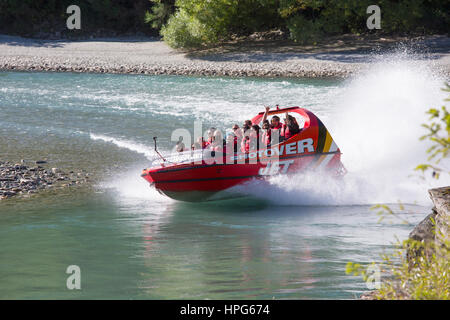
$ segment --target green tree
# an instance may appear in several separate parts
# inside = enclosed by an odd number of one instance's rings
[[[277,1],[273,0],[249,0],[245,1],[233,0],[176,0],[175,4],[176,8],[175,12],[169,19],[166,25],[162,26],[161,33],[165,41],[173,47],[193,47],[203,45],[210,45],[229,39],[234,35],[245,35],[255,31],[259,31],[266,30],[278,25],[280,21],[277,10]]]
[[[152,28],[159,30],[165,25],[169,18],[173,14],[175,7],[175,0],[149,0],[153,5],[150,11],[146,11],[145,18],[145,23],[150,23]]]

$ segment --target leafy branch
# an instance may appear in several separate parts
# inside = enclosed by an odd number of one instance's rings
[[[421,164],[416,167],[415,170],[424,172],[430,169],[433,171],[432,176],[437,179],[439,179],[441,173],[444,172],[450,174],[450,171],[447,171],[439,166],[441,160],[448,158],[450,151],[450,114],[445,105],[438,109],[432,108],[427,111],[429,118],[430,124],[422,124],[422,126],[428,130],[428,133],[419,138],[422,140],[428,140],[432,142],[432,146],[425,151],[429,154],[428,161],[434,160],[434,163]],[[443,91],[450,92],[450,85],[446,83],[446,88],[442,89]],[[446,101],[450,101],[450,97],[444,100]]]

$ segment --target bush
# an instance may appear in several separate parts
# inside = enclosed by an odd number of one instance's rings
[[[146,11],[145,16],[145,22],[150,23],[152,28],[159,30],[164,26],[170,17],[173,13],[175,0],[150,0],[153,4],[151,11]]]
[[[180,8],[173,16],[169,18],[167,25],[163,26],[161,30],[161,34],[165,42],[170,46],[176,48],[184,47],[185,48],[197,47],[217,40],[217,33],[203,24],[196,18],[191,16],[184,10]]]
[[[194,47],[202,45],[207,45],[230,39],[234,35],[245,35],[257,31],[263,31],[280,24],[277,9],[277,1],[271,0],[249,0],[245,1],[233,0],[177,0],[175,4],[177,8],[174,14],[162,28],[161,33],[165,41],[172,47]]]
[[[317,20],[315,21],[306,19],[305,17],[299,15],[289,19],[287,22],[287,26],[290,32],[290,38],[296,42],[303,44],[312,43],[322,37],[324,34],[321,22]]]
[[[376,4],[381,8],[381,30],[367,30],[366,21],[369,16],[366,12],[368,6],[375,3],[369,0],[354,0],[344,1],[322,0],[281,0],[279,9],[280,15],[285,21],[291,37],[294,41],[305,43],[312,42],[320,36],[350,33],[356,34],[363,33],[396,34],[443,32],[449,32],[450,19],[448,13],[450,9],[450,2],[445,3],[435,0],[379,0]]]
[[[383,255],[381,264],[371,264],[380,266],[385,278],[381,283],[380,288],[373,292],[372,298],[382,300],[402,300],[407,299],[422,300],[426,299],[437,300],[450,300],[450,243],[447,235],[436,235],[440,240],[439,244],[435,243],[428,243],[409,239],[401,243],[396,243],[396,250],[390,254]],[[366,282],[369,276],[362,265],[349,262],[346,267],[346,274],[361,275]],[[406,253],[412,250],[416,253],[413,260],[408,260]],[[447,225],[450,225],[450,221],[447,221]]]

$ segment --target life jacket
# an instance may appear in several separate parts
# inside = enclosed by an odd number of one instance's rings
[[[243,138],[241,144],[241,152],[244,153],[249,153],[250,149],[250,140],[248,139]]]
[[[281,137],[282,137],[284,132],[283,127],[284,129],[284,124],[281,123],[281,122],[275,127],[271,128],[272,133],[273,132],[278,131],[280,136]]]
[[[271,144],[271,135],[272,131],[269,129],[267,130],[263,130],[263,132],[261,136],[262,145],[267,146]]]
[[[204,141],[203,139],[202,144],[202,148],[204,149],[211,145],[213,141],[213,137],[210,137],[210,139],[209,137],[207,141]]]
[[[272,128],[273,129],[277,129],[278,130],[282,129],[283,125],[280,121],[277,126]]]

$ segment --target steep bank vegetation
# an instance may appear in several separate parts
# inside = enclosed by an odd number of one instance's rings
[[[0,0],[0,33],[31,37],[46,38],[54,36],[58,37],[97,36],[112,36],[130,33],[131,34],[141,33],[149,35],[158,35],[157,31],[151,29],[145,22],[145,13],[152,8],[152,2],[146,0],[35,0]],[[81,12],[81,30],[68,30],[66,26],[66,20],[71,15],[66,13],[67,7],[74,4],[79,5]]]
[[[350,33],[357,34],[398,35],[440,33],[448,33],[450,24],[450,2],[437,0],[346,0],[338,1],[326,0],[132,0],[0,0],[0,32],[25,36],[44,37],[49,34],[59,36],[98,35],[114,35],[142,33],[148,35],[162,35],[164,40],[173,47],[195,47],[216,44],[233,38],[270,30],[281,30],[287,37],[299,43],[312,43],[323,37]],[[66,11],[67,7],[73,4],[79,5],[82,15],[82,30],[68,30],[65,26],[68,15]],[[381,30],[368,30],[366,23],[368,16],[367,7],[374,4],[381,8]]]
[[[406,34],[448,33],[450,24],[449,14],[450,10],[450,3],[436,0],[380,0],[375,2],[370,0],[352,0],[344,1],[322,0],[248,0],[244,1],[234,0],[176,0],[173,7],[174,12],[168,19],[167,23],[161,27],[161,33],[165,41],[174,47],[193,47],[201,45],[209,45],[228,40],[235,36],[245,36],[253,32],[270,30],[275,28],[284,31],[293,41],[301,43],[311,43],[323,37],[348,33],[358,34],[363,33],[377,33],[381,35]],[[368,30],[366,23],[369,16],[366,9],[373,4],[377,4],[381,10],[381,30]],[[164,1],[154,1],[163,6]]]

